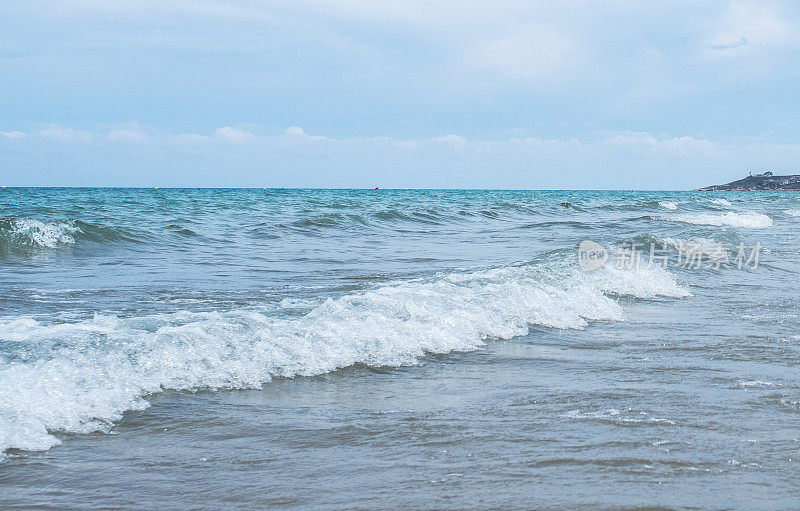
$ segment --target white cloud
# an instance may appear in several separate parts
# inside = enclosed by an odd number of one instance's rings
[[[162,69],[168,96],[188,84],[210,97],[209,90],[227,93],[225,101],[250,103],[257,110],[264,95],[280,96],[290,111],[314,93],[317,102],[330,104],[359,95],[369,96],[377,111],[397,97],[408,97],[413,111],[416,98],[440,96],[437,105],[452,101],[473,102],[476,92],[497,105],[509,90],[527,92],[519,98],[523,106],[554,97],[598,106],[596,116],[613,116],[627,106],[648,105],[664,99],[679,101],[719,84],[720,75],[731,73],[724,63],[736,56],[755,55],[769,62],[777,50],[797,45],[796,5],[789,2],[745,0],[706,2],[675,0],[665,2],[570,0],[507,0],[491,3],[475,0],[409,1],[375,0],[252,0],[233,2],[218,0],[160,2],[155,0],[108,2],[79,0],[64,10],[56,0],[46,0],[23,7],[32,23],[45,14],[56,29],[37,45],[38,49],[60,48],[64,57],[119,66],[118,52],[136,56],[140,71]],[[62,77],[77,86],[91,84],[92,73],[78,67],[65,65]],[[796,67],[796,56],[773,59],[787,74]],[[102,17],[106,30],[84,29]],[[130,79],[124,66],[115,72],[121,79]],[[741,78],[755,80],[756,73],[741,72]],[[208,113],[203,122],[223,122]],[[394,129],[388,113],[383,127]],[[206,73],[209,63],[221,73]],[[135,87],[120,81],[120,89]],[[233,72],[237,80],[224,79]],[[708,66],[708,59],[721,64]]]
[[[256,140],[256,136],[252,132],[235,128],[229,126],[225,126],[216,129],[214,135],[217,138],[224,141],[236,144],[245,144],[250,143]]]
[[[657,138],[650,134],[645,132],[623,132],[610,135],[603,139],[604,143],[615,146],[623,147],[628,146],[655,146],[659,141]]]
[[[140,142],[145,140],[149,137],[147,133],[139,130],[120,128],[122,129],[114,129],[110,130],[108,136],[110,140],[124,142]]]
[[[185,133],[183,134],[176,135],[175,139],[181,143],[200,143],[208,141],[209,137],[200,134],[194,133]]]
[[[257,136],[253,132],[229,126],[218,128],[211,137],[195,133],[172,134],[149,131],[147,152],[134,152],[120,164],[118,140],[139,140],[127,132],[116,140],[104,131],[88,132],[54,125],[21,139],[13,164],[25,171],[24,161],[30,161],[32,171],[40,168],[42,148],[63,168],[81,169],[82,175],[109,185],[131,184],[113,181],[101,171],[111,165],[128,165],[135,178],[137,169],[146,168],[163,175],[163,181],[175,186],[190,183],[223,186],[273,185],[288,186],[358,186],[378,180],[383,186],[437,187],[595,188],[691,188],[734,179],[752,169],[770,168],[778,172],[792,172],[800,158],[800,144],[778,144],[765,141],[751,141],[738,144],[722,143],[700,136],[665,136],[642,132],[617,132],[589,134],[581,138],[543,138],[509,135],[497,138],[469,138],[456,134],[410,139],[381,136],[345,138],[311,136],[296,125],[270,136]],[[79,141],[91,144],[91,150],[73,150],[63,141]],[[0,153],[0,167],[8,164],[9,154]],[[39,184],[46,183],[47,175],[42,174]],[[215,139],[226,143],[203,143]],[[253,126],[255,132],[264,128]]]
[[[301,128],[297,126],[291,126],[285,130],[284,133],[286,135],[293,138],[302,138],[310,140],[319,141],[330,141],[334,140],[324,136],[319,136],[309,135]]]
[[[291,126],[285,130],[285,134],[292,136],[306,136],[306,135],[303,129],[299,127],[295,126]]]
[[[468,147],[470,143],[467,139],[461,136],[453,134],[449,134],[439,137],[435,137],[428,140],[435,143],[442,144],[450,148],[457,149],[464,149]]]
[[[782,12],[778,4],[768,1],[734,0],[729,2],[719,18],[717,25],[708,41],[707,52],[710,56],[730,58],[749,55],[761,51],[797,46],[800,42],[799,28],[789,15]]]
[[[136,143],[146,141],[149,137],[148,128],[142,125],[138,121],[134,120],[126,123],[118,123],[109,127],[108,135],[108,139],[115,142]]]
[[[42,137],[63,141],[69,141],[88,142],[92,140],[93,136],[91,132],[55,125],[51,125],[39,131],[38,135]]]
[[[309,134],[296,125],[286,128],[282,135],[268,136],[258,136],[250,131],[229,126],[215,129],[213,138],[234,143],[261,142],[254,148],[280,146],[287,137],[311,147],[344,148],[350,149],[355,147],[385,150],[392,148],[410,152],[422,150],[445,151],[456,150],[498,154],[521,149],[528,151],[561,151],[566,152],[599,150],[636,153],[646,150],[664,155],[696,155],[714,153],[732,155],[746,148],[749,152],[763,147],[776,151],[800,151],[800,144],[779,144],[766,141],[752,141],[739,145],[723,144],[704,137],[682,136],[671,137],[659,136],[646,132],[628,131],[614,132],[579,138],[546,138],[510,136],[506,138],[492,139],[469,138],[453,133],[439,136],[411,139],[403,139],[384,136],[337,138]],[[171,134],[167,133],[148,133],[142,128],[136,129],[118,128],[108,131],[108,135],[56,125],[51,125],[34,134],[41,140],[78,141],[91,141],[98,146],[103,144],[103,140],[114,141],[137,141],[148,140],[163,146],[186,142],[197,143],[212,140],[208,136],[196,133]],[[0,134],[7,138],[32,138],[21,131],[7,131]]]

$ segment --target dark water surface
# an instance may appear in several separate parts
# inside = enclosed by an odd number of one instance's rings
[[[800,508],[800,285],[800,193],[769,193],[458,191],[5,189],[0,200],[0,507],[273,508],[363,509],[574,508],[795,509]],[[674,255],[687,247],[734,247],[762,245],[758,265],[683,268]],[[658,244],[674,253],[667,267],[614,268],[619,243]],[[575,248],[585,239],[611,248],[611,263],[596,272],[580,271]]]

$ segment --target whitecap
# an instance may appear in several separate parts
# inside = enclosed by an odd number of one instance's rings
[[[697,225],[726,226],[742,228],[762,228],[771,227],[773,223],[772,219],[768,216],[764,214],[752,211],[743,213],[731,212],[726,212],[718,215],[710,214],[690,214],[672,215],[657,217],[661,220],[686,223]]]
[[[690,295],[662,268],[626,271],[609,268],[586,275],[565,262],[546,265],[523,265],[439,275],[433,279],[396,282],[329,299],[312,307],[307,314],[278,316],[245,309],[217,312],[181,312],[134,317],[119,317],[103,314],[75,322],[48,322],[32,317],[0,317],[0,342],[24,344],[27,357],[14,359],[13,351],[0,364],[0,454],[8,449],[45,450],[60,442],[53,433],[107,431],[127,411],[144,409],[149,405],[146,396],[166,390],[257,388],[277,377],[314,376],[359,363],[374,367],[414,365],[429,352],[439,354],[480,349],[489,339],[508,339],[527,334],[531,325],[561,329],[583,329],[592,321],[620,321],[625,318],[621,305],[609,295],[624,295],[643,298]]]
[[[74,225],[74,221],[64,221],[44,222],[34,219],[18,218],[12,220],[8,223],[9,229],[9,235],[13,238],[20,239],[23,244],[37,247],[48,248],[54,248],[61,244],[72,244],[76,242],[73,236],[81,232],[80,228]]]
[[[769,387],[777,385],[773,382],[761,380],[750,380],[748,381],[739,381],[739,386],[745,388]]]

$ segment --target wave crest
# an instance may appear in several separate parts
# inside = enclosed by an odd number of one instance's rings
[[[744,228],[762,228],[771,227],[773,223],[772,219],[768,216],[764,214],[752,211],[743,213],[731,212],[726,212],[718,215],[710,214],[690,214],[672,215],[657,217],[662,220],[698,225],[725,226]]]
[[[0,238],[7,245],[15,244],[22,246],[45,248],[55,248],[59,245],[75,244],[75,236],[82,231],[72,220],[48,222],[24,218],[11,218],[0,220]]]
[[[29,318],[0,318],[0,341],[26,347],[16,361],[12,350],[0,364],[0,454],[8,449],[45,450],[60,442],[52,433],[106,431],[125,411],[147,408],[146,396],[166,389],[183,390],[235,388],[257,388],[276,377],[313,376],[357,364],[393,367],[416,364],[425,354],[477,350],[489,339],[507,339],[527,334],[531,325],[563,329],[584,329],[590,321],[623,321],[623,308],[609,294],[644,298],[690,295],[675,280],[674,276],[660,268],[623,271],[609,268],[588,274],[578,272],[573,263],[562,262],[537,265],[518,265],[487,270],[439,275],[436,279],[400,282],[330,299],[301,316],[275,316],[274,311],[184,312],[129,318],[101,315],[75,323],[48,323]]]
[[[126,230],[118,228],[91,224],[73,219],[44,221],[36,219],[7,217],[0,220],[0,254],[24,254],[43,249],[54,249],[75,245],[80,240],[95,242],[99,243],[120,241],[139,242],[138,238]]]

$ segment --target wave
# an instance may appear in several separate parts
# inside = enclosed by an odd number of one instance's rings
[[[729,253],[741,243],[741,239],[735,231],[727,230],[715,233],[714,238],[700,237],[681,238],[645,233],[639,234],[625,241],[625,243],[634,243],[642,247],[645,252],[649,251],[651,246],[658,248],[669,248],[674,249],[676,256],[679,251],[687,252],[692,251],[707,255],[716,255],[724,251]]]
[[[677,201],[662,200],[647,198],[642,198],[637,200],[626,200],[622,202],[612,201],[592,205],[588,209],[607,211],[634,211],[668,209],[673,211],[679,206]]]
[[[637,411],[630,408],[623,410],[611,408],[609,409],[599,410],[588,412],[582,412],[579,410],[574,410],[567,412],[564,416],[567,418],[576,420],[597,422],[609,424],[630,426],[639,425],[648,425],[671,426],[675,425],[675,421],[668,419],[655,417],[644,411]]]
[[[53,249],[73,245],[79,240],[84,240],[96,242],[119,241],[138,242],[134,236],[120,229],[92,224],[73,219],[61,220],[43,221],[36,219],[7,217],[0,220],[0,254],[15,253],[23,253],[39,249]]]
[[[689,239],[684,239],[668,237],[663,239],[663,245],[674,248],[676,253],[691,254],[708,259],[709,264],[713,261],[723,261],[719,258],[729,257],[733,260],[736,248],[736,243],[701,237],[696,237]]]
[[[305,234],[314,236],[322,230],[333,229],[366,228],[371,229],[396,228],[406,225],[424,224],[431,225],[443,225],[450,222],[458,222],[463,221],[463,216],[475,216],[466,212],[460,212],[449,216],[430,209],[417,211],[413,210],[402,211],[398,209],[388,209],[370,213],[329,213],[309,215],[287,223],[279,223],[271,225],[262,222],[251,231],[255,234],[262,234],[269,230],[268,234],[275,235],[273,231],[287,230],[294,233]]]
[[[529,223],[517,226],[517,228],[522,229],[545,228],[549,227],[562,226],[573,227],[579,229],[591,229],[591,225],[587,223],[570,220],[549,220],[551,221],[546,221],[534,223]]]
[[[51,222],[44,222],[34,219],[18,218],[0,219],[0,240],[9,245],[13,243],[24,246],[47,248],[54,248],[60,245],[75,244],[75,235],[82,231],[72,220]]]
[[[179,224],[170,224],[166,226],[166,229],[174,233],[182,236],[195,237],[200,236],[196,232],[183,226]]]
[[[394,209],[388,209],[390,210],[379,211],[373,214],[377,220],[389,222],[395,222],[397,221],[409,223],[417,223],[437,225],[441,223],[439,214],[432,211],[414,211],[404,212]]]
[[[589,274],[579,272],[571,259],[438,275],[430,279],[398,282],[326,300],[299,316],[246,309],[223,312],[181,312],[126,318],[100,314],[82,321],[70,323],[44,322],[31,317],[0,317],[0,340],[9,348],[0,359],[0,454],[10,449],[45,450],[61,442],[54,434],[106,431],[128,411],[147,408],[146,396],[169,389],[178,390],[257,388],[277,377],[312,376],[359,364],[375,367],[416,365],[424,355],[480,349],[489,339],[508,339],[527,334],[531,325],[561,329],[583,329],[592,321],[623,321],[625,312],[613,296],[645,298],[691,296],[671,274],[658,267],[625,271],[608,268]]]
[[[725,206],[729,207],[731,204],[728,200],[721,198],[716,198],[709,201],[711,202],[711,203],[716,205]]]
[[[773,226],[773,220],[768,216],[757,212],[749,211],[744,213],[730,212],[726,212],[719,215],[709,214],[688,214],[661,216],[655,219],[699,225],[726,226],[744,228],[764,228]]]
[[[800,217],[800,209],[788,209],[790,210],[785,210],[784,213],[790,216],[796,217]]]

